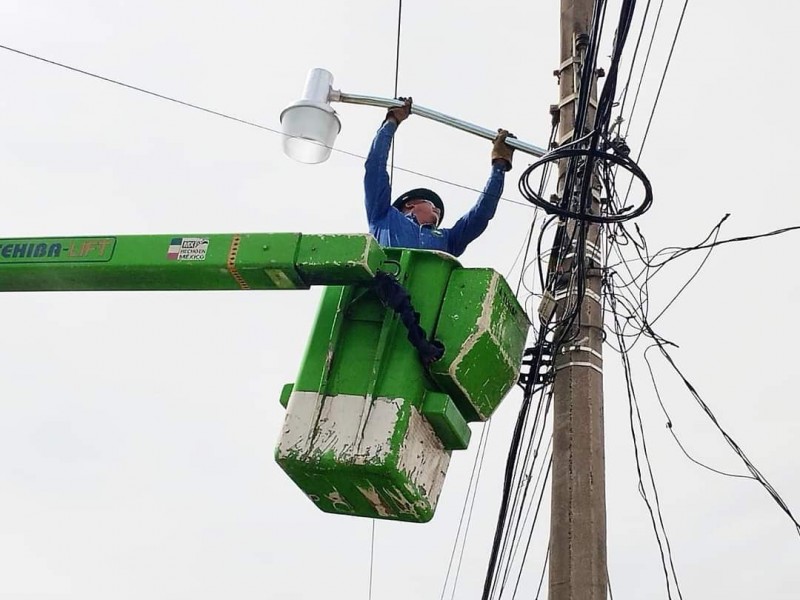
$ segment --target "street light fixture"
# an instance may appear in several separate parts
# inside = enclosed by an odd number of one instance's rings
[[[284,139],[283,144],[284,152],[291,158],[300,162],[313,164],[323,162],[329,157],[337,135],[341,129],[341,123],[330,102],[339,102],[388,108],[402,106],[403,102],[394,99],[348,94],[332,89],[333,75],[324,69],[316,68],[309,71],[302,98],[282,111],[280,118]],[[413,103],[410,109],[412,113],[484,138],[490,140],[495,138],[497,132],[443,114]],[[515,138],[507,138],[506,142],[509,146],[538,158],[546,154],[546,150]]]

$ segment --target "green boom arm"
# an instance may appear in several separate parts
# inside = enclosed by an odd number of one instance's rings
[[[0,291],[217,290],[252,289],[306,289],[313,285],[353,284],[371,279],[387,257],[371,235],[309,235],[297,233],[251,233],[247,234],[136,235],[94,237],[0,239]]]

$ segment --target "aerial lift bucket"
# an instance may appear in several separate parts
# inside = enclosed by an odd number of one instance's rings
[[[382,304],[371,283],[326,288],[297,382],[285,386],[281,399],[288,410],[275,453],[277,462],[320,509],[333,513],[425,523],[433,517],[453,450],[467,448],[470,436],[468,422],[488,419],[517,379],[530,322],[503,278],[492,269],[465,269],[450,255],[432,251],[384,249],[388,259],[383,268],[396,270],[395,275],[409,293],[423,329],[444,344],[445,354],[427,370],[409,341],[399,316]]]

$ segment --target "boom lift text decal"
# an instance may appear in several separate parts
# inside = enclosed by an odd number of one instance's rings
[[[0,263],[91,262],[104,262],[111,259],[117,238],[107,237],[105,238],[49,238],[27,239],[0,239]]]

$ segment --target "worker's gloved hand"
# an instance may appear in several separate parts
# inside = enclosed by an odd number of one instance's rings
[[[408,118],[411,112],[412,98],[398,98],[404,102],[403,106],[390,108],[387,112],[386,117],[384,121],[393,120],[398,125],[403,121]]]
[[[514,149],[506,143],[506,138],[510,137],[512,138],[517,137],[503,129],[498,129],[498,133],[494,140],[491,158],[492,164],[496,164],[498,160],[503,165],[505,170],[508,171],[512,169],[512,160]]]

